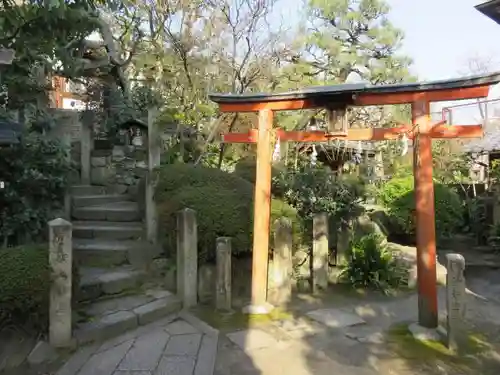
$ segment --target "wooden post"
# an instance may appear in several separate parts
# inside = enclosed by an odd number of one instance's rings
[[[456,352],[466,338],[464,327],[466,308],[465,302],[466,300],[466,286],[464,274],[465,266],[465,260],[463,256],[459,254],[447,254],[447,290],[446,295],[447,317],[447,344],[449,349]]]
[[[62,218],[58,218],[49,222],[49,263],[51,270],[50,305],[49,324],[49,341],[52,346],[57,347],[67,347],[71,344],[72,332],[72,307],[71,303],[72,297],[72,224]]]
[[[216,241],[216,308],[220,310],[229,311],[231,310],[231,238],[227,237],[219,237]]]
[[[328,215],[325,213],[318,213],[313,216],[313,247],[311,265],[312,286],[313,292],[317,292],[317,288],[324,290],[328,288],[328,266],[329,268],[328,259],[329,236],[328,229]]]
[[[177,221],[177,292],[185,308],[194,307],[197,303],[197,275],[198,271],[197,260],[197,231],[196,212],[191,209],[187,208],[178,212]]]
[[[253,254],[252,269],[251,306],[245,307],[244,312],[255,314],[264,314],[268,313],[271,307],[266,303],[267,297],[268,260],[269,248],[270,216],[271,188],[271,134],[273,122],[273,112],[266,109],[259,111],[258,128],[256,166],[256,176],[254,200]]]
[[[428,101],[423,100],[412,103],[412,120],[415,127],[415,134],[413,150],[414,156],[413,166],[414,170],[416,221],[418,297],[418,307],[419,325],[428,328],[436,328],[438,324],[436,273],[436,246],[435,219],[432,152],[432,138],[430,134],[430,105]]]
[[[145,193],[145,213],[146,225],[147,239],[150,243],[157,244],[157,234],[158,230],[156,205],[154,197],[156,183],[155,168],[160,167],[160,158],[161,150],[160,135],[157,129],[156,122],[156,110],[150,109],[148,111],[148,162],[148,171],[146,176]]]

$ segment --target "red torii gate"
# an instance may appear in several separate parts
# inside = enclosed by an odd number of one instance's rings
[[[419,325],[430,328],[437,328],[438,320],[436,275],[436,245],[432,155],[432,138],[470,138],[483,136],[482,125],[446,125],[442,122],[432,125],[430,118],[430,102],[483,98],[488,96],[490,86],[500,82],[500,73],[488,75],[425,83],[398,84],[379,86],[363,84],[349,84],[309,88],[301,91],[273,94],[211,94],[210,99],[218,104],[220,112],[259,112],[258,128],[246,133],[231,133],[223,135],[223,143],[257,143],[256,179],[255,186],[252,279],[252,296],[250,312],[266,311],[270,217],[272,133],[274,111],[325,108],[328,114],[329,131],[276,131],[276,138],[282,141],[309,142],[324,142],[336,137],[356,141],[398,139],[403,133],[413,139],[416,221]],[[347,129],[347,107],[358,106],[395,105],[397,104],[412,104],[412,125],[389,128]]]

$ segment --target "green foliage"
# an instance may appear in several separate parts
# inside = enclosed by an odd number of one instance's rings
[[[23,136],[19,144],[0,148],[0,170],[2,174],[2,179],[5,183],[5,188],[0,190],[0,205],[2,209],[0,213],[0,237],[4,244],[18,244],[31,237],[32,240],[46,233],[47,221],[53,218],[53,214],[63,207],[65,190],[67,186],[69,174],[71,170],[71,163],[67,156],[67,149],[57,140],[50,140],[47,136],[32,133]]]
[[[48,324],[49,294],[51,274],[48,262],[48,244],[40,244],[9,248],[0,248],[0,329],[8,324],[21,325],[37,331],[42,331],[46,329]],[[79,278],[76,265],[73,265],[73,296],[77,296],[79,285]]]
[[[238,161],[235,167],[234,171],[237,175],[255,185],[256,171],[256,163],[255,158],[251,157],[247,157]],[[272,168],[272,176],[277,176],[282,170],[273,165]]]
[[[294,173],[282,172],[273,178],[273,192],[279,196],[281,196],[292,206],[296,208],[300,216],[310,221],[314,213],[325,212],[337,223],[344,224],[351,218],[358,214],[361,209],[360,204],[364,197],[364,187],[359,181],[354,179],[338,177],[326,169],[314,169],[308,168]]]
[[[362,237],[351,242],[349,248],[349,257],[346,264],[342,266],[342,270],[340,275],[340,279],[345,282],[356,288],[371,288],[386,292],[392,288],[396,288],[404,285],[406,272],[397,262],[388,248],[386,239],[381,235],[373,233]]]
[[[164,249],[173,254],[176,244],[176,213],[186,207],[196,211],[198,230],[199,255],[201,261],[213,261],[215,254],[215,241],[217,237],[227,236],[232,238],[232,250],[235,255],[251,251],[252,245],[251,241],[253,229],[253,202],[254,188],[252,184],[236,175],[212,168],[187,164],[162,165],[157,186],[157,201],[160,218]],[[273,222],[280,216],[286,216],[292,220],[294,231],[294,240],[300,241],[303,227],[295,210],[282,201],[273,198],[271,209],[271,221]]]
[[[407,177],[395,178],[382,185],[378,195],[379,200],[386,206],[391,217],[397,226],[401,228],[404,233],[411,236],[415,234],[415,218],[414,214],[415,210],[414,179],[412,175]],[[436,233],[439,237],[446,237],[458,231],[463,228],[464,220],[463,206],[460,197],[453,189],[441,184],[434,184],[435,205]]]

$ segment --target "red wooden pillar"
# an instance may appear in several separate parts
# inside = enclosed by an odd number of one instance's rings
[[[438,324],[436,270],[436,243],[434,197],[433,176],[432,143],[430,115],[430,103],[426,99],[412,103],[412,120],[415,127],[415,133],[419,135],[414,138],[414,145],[413,149],[414,157],[415,204],[416,212],[417,265],[418,283],[419,324],[424,327],[431,328],[436,328]]]
[[[253,254],[252,267],[251,305],[247,312],[254,313],[264,313],[268,312],[266,308],[268,269],[269,239],[270,227],[271,181],[271,134],[273,122],[273,111],[266,109],[259,111],[257,139],[256,174],[254,202]]]

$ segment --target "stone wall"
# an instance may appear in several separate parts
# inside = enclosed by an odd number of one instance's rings
[[[93,150],[91,154],[91,184],[101,186],[108,186],[112,185],[119,189],[119,193],[137,194],[140,180],[145,177],[147,170],[147,164],[145,161],[145,151],[131,146],[114,146],[112,150]]]

